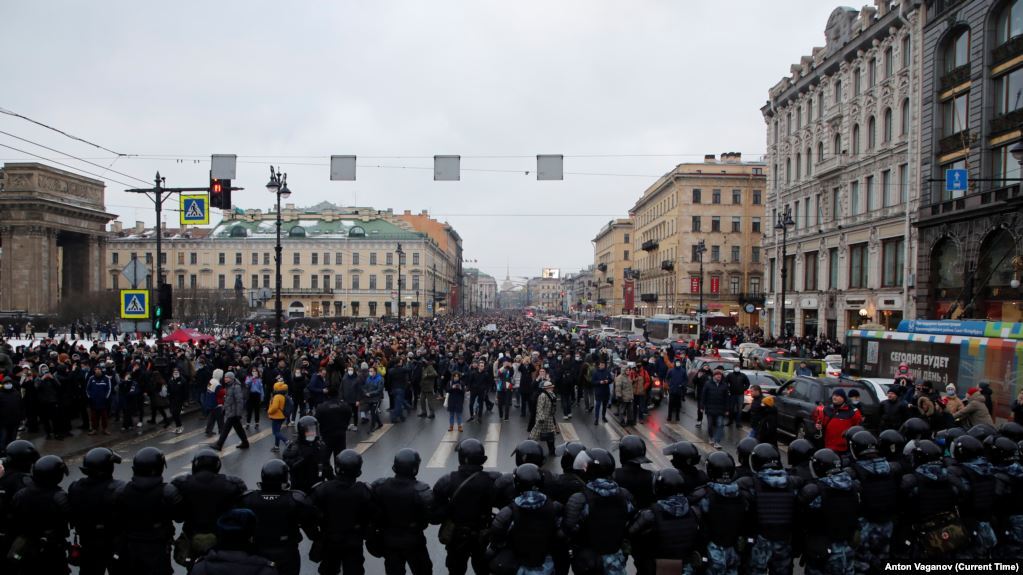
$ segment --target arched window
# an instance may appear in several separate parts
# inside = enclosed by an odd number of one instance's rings
[[[1023,34],[1023,0],[1014,0],[1005,4],[998,15],[996,23],[996,46],[1002,45],[1012,38]]]
[[[876,145],[876,122],[874,116],[871,116],[868,121],[867,133],[868,140],[867,145],[867,149],[871,150],[875,149]]]
[[[1002,300],[989,301],[998,292],[1007,292],[1014,273],[1011,261],[1016,242],[1012,235],[1005,228],[996,228],[987,235],[981,244],[975,278],[987,278],[983,285],[980,279],[976,282],[976,298],[974,310],[970,317],[998,320],[1002,319]]]
[[[824,144],[821,140],[821,142],[818,142],[817,151],[817,159],[818,163],[824,160]]]
[[[810,176],[812,172],[812,151],[810,147],[807,147],[806,152],[806,164],[805,175]]]
[[[902,103],[900,115],[900,126],[899,133],[901,137],[907,135],[908,128],[910,121],[910,103],[909,98],[905,98]]]
[[[855,155],[859,154],[860,150],[860,133],[858,125],[854,125],[852,133],[852,153]]]
[[[885,109],[883,116],[883,142],[888,143],[892,141],[893,119],[893,115],[890,107]]]
[[[787,115],[786,120],[786,133],[787,135],[791,135],[792,129],[792,115],[790,111]]]
[[[247,237],[247,230],[243,226],[237,225],[231,228],[229,234],[230,237]]]
[[[289,231],[289,237],[306,237],[306,231],[303,227],[299,226],[293,226]]]
[[[833,141],[833,149],[832,154],[836,156],[840,155],[842,151],[841,148],[841,134],[835,134]]]
[[[799,152],[796,155],[796,161],[795,165],[796,167],[795,174],[797,181],[802,171],[802,156]]]
[[[349,237],[365,237],[366,233],[364,229],[360,226],[353,226],[348,233]]]
[[[786,183],[790,183],[792,178],[791,179],[792,174],[791,169],[791,162],[792,162],[791,158],[786,158],[786,167],[785,169]]]
[[[956,69],[969,63],[969,54],[970,32],[966,27],[953,32],[951,37],[947,39],[943,52],[944,72],[947,73]]]

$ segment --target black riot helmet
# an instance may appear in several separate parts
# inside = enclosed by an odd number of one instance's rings
[[[833,450],[824,448],[815,452],[810,461],[810,470],[814,478],[822,478],[840,472],[842,468],[841,458]]]
[[[574,472],[573,464],[579,453],[585,451],[586,447],[582,443],[575,441],[569,442],[562,446],[561,463],[561,468],[563,473],[569,473]]]
[[[968,435],[973,437],[982,442],[989,436],[997,433],[997,430],[991,425],[984,423],[983,423],[972,426],[967,432]]]
[[[526,463],[516,467],[513,473],[513,482],[517,493],[520,494],[530,491],[542,491],[544,484],[544,478],[543,474],[538,466],[532,463]]]
[[[865,431],[865,428],[859,425],[854,425],[856,426],[852,426],[845,431],[842,436],[844,440],[848,446],[852,445],[850,443],[855,434],[861,431]]]
[[[205,471],[216,474],[221,470],[221,461],[220,454],[212,449],[207,448],[199,450],[193,457],[191,469],[193,474],[197,473],[201,471]]]
[[[574,463],[574,468],[585,480],[589,481],[594,479],[610,477],[615,469],[615,461],[612,455],[604,449],[600,448],[592,448],[580,453],[577,457]]]
[[[649,463],[650,461],[646,456],[646,444],[641,437],[634,435],[627,435],[621,439],[619,446],[619,457],[622,463],[633,463],[638,464]]]
[[[960,427],[951,427],[937,432],[934,436],[934,441],[946,454],[950,453],[951,446],[955,439],[965,434],[965,430]]]
[[[815,449],[814,445],[807,439],[800,438],[794,440],[789,444],[787,456],[787,461],[789,466],[794,468],[802,465],[808,463]]]
[[[516,467],[525,463],[532,463],[540,467],[544,464],[545,459],[543,447],[537,442],[533,440],[525,440],[518,444],[513,453],[515,459]]]
[[[998,429],[999,434],[1011,440],[1012,442],[1017,443],[1023,439],[1023,426],[1013,421],[1009,421],[1000,425]]]
[[[715,451],[708,455],[706,466],[706,471],[709,481],[724,484],[731,483],[734,479],[736,472],[735,462],[731,455],[723,451]]]
[[[396,453],[392,467],[393,472],[398,476],[413,478],[417,476],[421,462],[421,458],[419,454],[416,450],[409,448],[403,448]]]
[[[83,474],[89,477],[96,478],[108,478],[112,477],[114,469],[114,465],[122,462],[122,458],[118,455],[109,449],[104,447],[98,447],[92,449],[86,454],[80,467]]]
[[[484,446],[478,439],[472,438],[468,438],[463,440],[458,444],[456,449],[458,456],[458,461],[460,465],[483,465],[487,459]]]
[[[913,469],[925,464],[939,462],[942,457],[942,452],[940,447],[932,441],[928,440],[920,440],[914,442],[908,456],[909,461]]]
[[[313,416],[308,415],[299,419],[297,423],[297,437],[299,442],[306,443],[310,443],[319,437],[319,427],[318,420]]]
[[[39,452],[32,443],[26,440],[16,440],[9,443],[6,448],[6,454],[5,465],[9,470],[24,473],[29,473],[33,465],[40,457]]]
[[[896,461],[901,457],[906,441],[901,433],[893,429],[888,429],[881,432],[878,437],[879,454],[891,462]]]
[[[1008,465],[1018,460],[1018,445],[1008,437],[1004,436],[991,436],[984,441],[985,454],[989,461],[996,466],[1003,466]]]
[[[949,453],[957,462],[964,463],[971,462],[983,457],[984,453],[983,443],[975,437],[968,435],[964,435],[957,438],[952,442]]]
[[[69,473],[67,466],[61,458],[55,455],[45,455],[36,461],[33,465],[31,471],[32,482],[42,488],[56,488],[60,483]]]
[[[774,469],[778,470],[782,469],[781,457],[777,448],[770,444],[762,443],[755,446],[748,458],[748,466],[752,471],[757,472],[767,469]]]
[[[661,469],[655,473],[653,481],[653,488],[654,494],[657,499],[663,499],[683,493],[685,481],[681,474],[677,469],[671,468]]]
[[[736,448],[737,453],[738,465],[741,467],[748,467],[750,463],[750,457],[754,450],[758,446],[758,441],[754,438],[750,437],[746,437],[740,440]]]
[[[663,454],[671,457],[672,466],[677,469],[692,468],[698,465],[701,460],[701,455],[698,449],[691,442],[685,441],[679,441],[663,448]]]
[[[137,477],[161,477],[167,466],[164,454],[158,449],[154,447],[146,447],[137,452],[132,461],[133,476]]]
[[[290,487],[290,468],[285,462],[279,459],[272,459],[264,464],[261,470],[261,480],[259,484],[260,489],[271,492],[280,492],[286,490]]]
[[[358,452],[352,449],[346,449],[335,456],[334,463],[336,472],[339,478],[346,479],[357,479],[362,473],[363,458]]]
[[[876,437],[868,431],[862,430],[849,437],[848,442],[849,448],[853,459],[858,460],[863,460],[875,458],[879,456],[878,445],[878,441]]]
[[[931,429],[929,424],[924,420],[918,417],[914,417],[905,421],[899,429],[900,435],[907,441],[925,439],[931,438]]]

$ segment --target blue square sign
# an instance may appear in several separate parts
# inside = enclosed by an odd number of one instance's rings
[[[968,169],[949,169],[945,171],[945,191],[967,191],[968,187]]]

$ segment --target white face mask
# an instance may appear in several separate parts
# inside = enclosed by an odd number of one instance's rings
[[[315,441],[317,437],[317,433],[315,432],[308,432],[305,434],[305,438],[307,442],[311,442]]]
[[[354,369],[349,368],[347,371],[348,374],[350,375],[354,374]]]
[[[735,366],[733,369],[734,372],[738,373],[740,370],[739,366]]]

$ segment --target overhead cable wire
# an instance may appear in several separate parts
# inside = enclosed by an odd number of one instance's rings
[[[116,155],[120,157],[129,157],[134,155],[128,154],[120,153],[80,137],[71,134],[67,132],[23,115],[0,107],[0,113],[14,117],[16,117],[63,135],[69,138]]]
[[[0,147],[6,148],[21,153],[26,154],[35,158],[43,160],[51,163],[56,164],[74,171],[89,175],[94,177],[111,181],[124,186],[127,188],[132,188],[135,184],[130,184],[105,176],[100,175],[68,164],[39,155],[4,144],[0,143]]]
[[[5,131],[0,130],[1,134],[14,138],[20,141],[34,145],[55,153],[61,154],[68,158],[72,158],[76,160],[128,178],[142,182],[147,185],[152,183],[152,182],[112,169],[111,167],[102,165],[47,146],[10,133]],[[122,156],[117,156],[113,160],[115,161]]]

